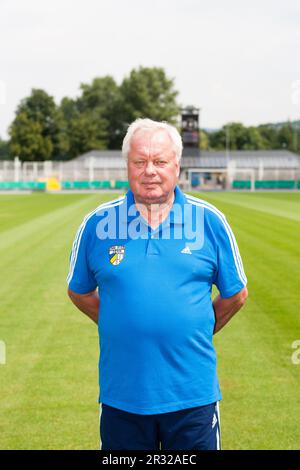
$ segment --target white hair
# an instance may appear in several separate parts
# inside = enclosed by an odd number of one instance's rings
[[[172,125],[164,121],[161,122],[152,120],[147,118],[139,118],[132,122],[129,126],[126,134],[123,140],[122,149],[122,153],[123,157],[127,160],[130,149],[131,141],[134,134],[139,130],[144,130],[148,131],[160,129],[165,129],[168,133],[172,141],[177,159],[179,161],[181,157],[183,148],[182,139],[177,129]]]

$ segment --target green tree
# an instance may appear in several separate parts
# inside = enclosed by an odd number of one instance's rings
[[[265,143],[256,127],[251,126],[247,128],[246,136],[246,140],[242,148],[244,150],[260,150],[265,149]]]
[[[67,158],[73,158],[92,149],[103,149],[107,148],[107,143],[108,139],[107,134],[107,121],[102,117],[100,108],[96,106],[88,106],[81,98],[74,100],[67,98],[63,98],[60,105],[60,112],[62,117],[60,135],[61,143],[61,147],[64,147]]]
[[[10,150],[13,156],[18,156],[21,160],[25,161],[46,160],[51,158],[53,151],[53,145],[50,137],[43,136],[42,124],[31,119],[28,116],[25,112],[19,112],[16,117],[10,129],[10,134],[11,138],[10,143]]]
[[[297,124],[297,122],[293,123],[288,122],[285,124],[276,125],[272,124],[261,125],[257,128],[265,144],[265,148],[272,149],[285,149],[294,152],[300,153],[300,130]]]
[[[124,79],[120,87],[123,115],[123,120],[127,125],[139,117],[147,117],[156,120],[164,120],[174,124],[179,113],[179,107],[176,101],[178,93],[174,88],[174,80],[167,77],[165,73],[164,69],[156,67],[151,68],[141,67],[138,69],[133,69],[128,77]]]
[[[85,112],[75,117],[69,124],[69,156],[72,158],[77,156],[90,150],[97,149],[101,150],[107,148],[106,134],[103,130],[102,132],[99,118],[91,112]]]
[[[96,78],[95,78],[91,84],[81,84],[81,89],[82,93],[77,103],[78,109],[80,113],[92,113],[93,116],[99,120],[99,133],[102,137],[98,140],[101,140],[103,145],[105,142],[108,148],[120,148],[124,126],[122,120],[122,104],[120,90],[114,79],[110,76],[105,76]],[[103,136],[106,140],[103,141]]]
[[[200,130],[199,137],[199,145],[201,150],[209,150],[209,144],[210,144],[209,140],[209,136],[207,132],[203,130]]]
[[[9,130],[10,138],[10,147],[13,153],[18,155],[23,160],[43,160],[52,158],[60,155],[61,151],[60,145],[61,143],[59,135],[60,131],[61,119],[56,105],[53,98],[47,94],[44,90],[38,89],[33,89],[30,96],[22,100],[16,111],[16,116]]]
[[[7,160],[11,158],[9,146],[9,142],[1,139],[1,136],[0,138],[0,160]]]
[[[61,102],[60,107],[63,123],[61,127],[62,140],[68,147],[67,154],[71,158],[89,150],[107,148],[111,149],[120,148],[129,123],[138,117],[148,117],[158,120],[167,120],[171,122],[178,116],[179,108],[175,100],[177,93],[173,88],[173,81],[167,78],[162,68],[141,68],[131,72],[129,77],[124,79],[120,87],[111,76],[97,77],[90,84],[84,83],[80,85],[81,95],[75,100],[64,98]]]
[[[257,131],[258,131],[263,141],[265,150],[266,149],[275,149],[278,147],[277,138],[278,131],[277,130],[274,126],[266,125],[261,125],[257,127]]]
[[[289,150],[293,150],[293,129],[290,123],[284,125],[278,130],[277,135],[277,147],[280,148]]]
[[[79,155],[79,151],[77,152],[75,141],[75,137],[72,132],[72,125],[78,117],[79,113],[77,107],[77,101],[67,97],[63,97],[59,106],[60,122],[60,130],[59,134],[60,144],[62,151],[63,156],[62,158],[67,160],[75,157]]]
[[[221,150],[225,149],[226,145],[226,132],[223,126],[223,128],[216,131],[212,132],[209,133],[209,147],[212,149],[217,150]]]
[[[266,148],[265,142],[260,133],[255,127],[246,127],[241,123],[236,123],[228,123],[219,130],[209,135],[210,143],[210,147],[216,149],[220,150],[225,149],[227,145],[230,150],[255,150],[262,149]]]

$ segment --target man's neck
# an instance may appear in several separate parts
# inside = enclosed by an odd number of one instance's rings
[[[136,207],[138,211],[139,211],[141,215],[153,229],[157,228],[168,216],[173,204],[175,198],[174,191],[166,201],[162,203],[158,203],[144,204],[141,202],[136,202]]]

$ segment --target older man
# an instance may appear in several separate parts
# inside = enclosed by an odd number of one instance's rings
[[[247,297],[246,279],[235,238],[223,214],[213,206],[200,199],[183,194],[177,185],[182,147],[180,135],[172,125],[140,118],[130,126],[123,142],[123,154],[127,161],[130,189],[125,196],[100,206],[85,218],[76,235],[70,259],[69,296],[76,306],[98,324],[100,343],[100,359],[99,363],[101,416],[100,431],[103,450],[128,449],[165,450],[220,449],[220,433],[218,403],[221,397],[216,370],[216,356],[212,341],[213,334],[220,330],[243,305]],[[211,290],[214,283],[221,294],[211,301]]]

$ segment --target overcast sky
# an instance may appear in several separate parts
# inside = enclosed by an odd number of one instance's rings
[[[165,68],[167,75],[174,78],[180,101],[182,105],[193,104],[202,108],[201,123],[203,127],[216,128],[230,121],[240,121],[247,125],[300,118],[300,0],[253,0],[249,1],[233,0],[46,0],[0,0],[0,137],[7,137],[7,128],[13,118],[16,107],[22,98],[29,95],[32,88],[42,88],[55,97],[57,104],[63,96],[73,97],[78,95],[80,82],[89,83],[97,76],[111,75],[119,82],[134,68],[140,66],[160,66]]]

